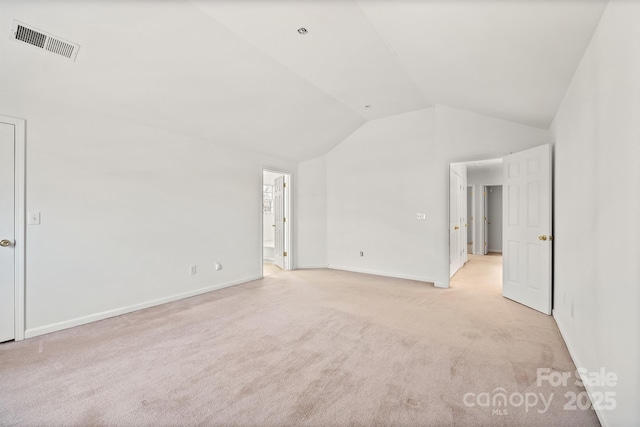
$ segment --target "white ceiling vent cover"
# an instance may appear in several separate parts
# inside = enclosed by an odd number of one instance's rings
[[[75,61],[80,45],[72,43],[63,39],[40,30],[16,20],[14,20],[12,26],[12,36],[15,40],[24,42],[39,48]]]

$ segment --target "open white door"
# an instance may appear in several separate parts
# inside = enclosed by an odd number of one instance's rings
[[[286,268],[286,262],[285,257],[287,256],[285,246],[285,223],[286,219],[285,214],[285,179],[283,175],[274,180],[273,199],[274,207],[273,205],[275,227],[274,256],[274,262],[279,268],[284,269]]]
[[[11,124],[0,122],[0,249],[0,342],[11,340],[15,339],[15,255],[15,203],[14,192],[15,184],[14,180],[15,132],[15,126]]]
[[[503,159],[503,218],[504,224],[503,247],[503,296],[547,314],[551,314],[552,283],[551,270],[552,253],[551,174],[551,145],[544,145],[507,156]]]
[[[461,243],[461,239],[464,234],[461,229],[462,225],[460,207],[461,209],[461,177],[454,170],[450,168],[450,195],[449,199],[450,203],[449,213],[450,217],[450,273],[450,278],[462,267],[463,261]]]

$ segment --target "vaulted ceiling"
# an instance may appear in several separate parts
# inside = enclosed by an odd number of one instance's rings
[[[226,1],[204,0],[126,1],[0,0],[0,64],[0,113],[14,115],[29,109],[24,104],[37,102],[56,110],[77,110],[212,141],[229,144],[294,160],[302,160],[327,152],[366,121],[441,104],[542,128],[548,127],[606,5],[605,0],[435,0],[431,1],[301,0]],[[75,63],[10,38],[13,18],[81,45]],[[302,26],[308,33],[297,33]]]

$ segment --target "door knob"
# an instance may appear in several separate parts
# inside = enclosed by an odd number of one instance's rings
[[[11,246],[12,242],[12,241],[5,239],[4,239],[0,241],[0,246],[2,247],[6,247]]]
[[[539,239],[540,240],[545,241],[547,240],[547,236],[546,235],[542,235],[538,237]]]
[[[454,226],[454,230],[458,230],[460,228],[458,226]]]

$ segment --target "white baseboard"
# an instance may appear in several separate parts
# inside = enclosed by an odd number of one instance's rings
[[[307,265],[297,266],[296,269],[326,269],[329,267],[325,264],[323,265]]]
[[[66,329],[77,326],[117,316],[139,310],[159,305],[202,294],[255,280],[261,279],[262,275],[260,275],[210,286],[203,288],[149,301],[85,316],[25,330],[25,338],[30,338],[41,335]]]
[[[436,282],[424,277],[392,273],[372,270],[366,269],[361,269],[343,266],[332,265],[328,265],[326,268],[337,270],[368,274],[379,276],[395,278],[411,280],[430,283],[434,284]]]
[[[552,315],[569,352],[570,356],[573,361],[576,368],[584,367],[586,366],[581,364],[576,356],[573,345],[566,334],[566,329],[562,326],[562,322],[558,322],[558,317],[556,317],[555,310],[552,310]],[[608,425],[605,421],[604,415],[601,410],[594,408],[594,412],[595,412],[601,425],[607,427]],[[583,385],[591,401],[594,402],[593,390],[590,389],[591,386],[585,383]]]

